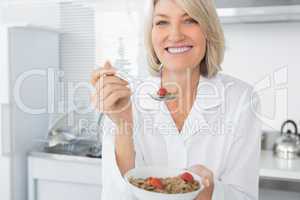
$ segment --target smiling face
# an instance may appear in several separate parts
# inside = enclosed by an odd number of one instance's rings
[[[205,36],[198,22],[193,19],[173,0],[159,0],[155,6],[154,11],[153,19],[152,38],[152,42],[154,50],[158,58],[164,65],[168,70],[173,71],[183,71],[189,68],[194,68],[199,67],[200,62],[204,58],[206,49],[206,41]]]

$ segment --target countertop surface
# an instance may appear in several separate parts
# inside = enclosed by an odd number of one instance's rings
[[[300,181],[300,159],[294,160],[287,160],[281,159],[274,157],[273,152],[271,151],[261,151],[260,173],[260,177],[265,178],[284,180]],[[59,154],[49,153],[44,152],[36,150],[29,153],[29,156],[38,157],[48,159],[52,159],[64,161],[77,162],[83,162],[87,164],[101,164],[102,160],[98,158],[92,158],[84,156],[79,156]]]
[[[99,158],[93,158],[85,156],[81,156],[71,155],[61,154],[49,153],[36,150],[37,151],[31,151],[29,154],[29,156],[37,157],[47,159],[51,159],[63,161],[76,162],[84,163],[89,164],[101,164],[102,160]]]
[[[272,151],[262,151],[261,153],[260,174],[261,177],[275,179],[280,179],[287,180],[300,181],[300,159],[290,160],[286,160],[277,158],[274,156]]]

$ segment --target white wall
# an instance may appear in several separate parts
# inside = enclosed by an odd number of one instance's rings
[[[143,49],[143,41],[141,37],[142,31],[142,16],[144,6],[142,1],[138,0],[103,0],[101,1],[97,1],[96,8],[96,22],[95,26],[96,30],[96,63],[101,66],[106,60],[110,60],[113,64],[119,57],[119,38],[121,37],[124,39],[123,42],[125,53],[124,59],[125,59],[130,63],[123,68],[130,69],[130,74],[135,75],[145,75],[144,58],[143,51],[140,50]]]
[[[262,107],[262,112],[265,123],[265,129],[269,129],[274,128],[279,130],[281,124],[287,117],[296,120],[299,125],[300,119],[300,94],[298,88],[300,81],[300,22],[296,23],[240,24],[227,24],[223,25],[226,38],[226,50],[225,59],[223,65],[224,72],[230,74],[257,86],[259,81],[262,86],[261,80],[270,76],[271,86],[261,93]],[[281,67],[288,67],[278,72]],[[287,88],[287,99],[284,95]],[[287,83],[283,82],[287,76]],[[276,84],[275,82],[281,82],[281,84]],[[278,95],[275,101],[275,95]]]
[[[3,23],[8,24],[20,24],[24,23],[27,24],[45,26],[53,28],[59,28],[60,20],[59,22],[60,17],[59,6],[57,3],[42,3],[34,4],[30,3],[32,4],[13,4],[13,6],[8,6],[4,7],[1,11],[3,18]]]

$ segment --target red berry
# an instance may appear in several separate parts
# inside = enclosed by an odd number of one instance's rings
[[[148,177],[150,178],[147,178],[146,182],[148,185],[152,185],[151,184],[152,177]]]
[[[192,175],[190,173],[186,172],[180,175],[180,177],[181,179],[187,182],[192,182],[194,179]]]
[[[149,186],[150,185],[154,187],[159,189],[163,189],[163,187],[164,189],[163,184],[160,179],[156,178],[154,178],[150,177],[152,178],[148,179]]]
[[[166,89],[162,87],[162,88],[159,89],[157,93],[160,97],[164,97],[167,93],[167,90]]]

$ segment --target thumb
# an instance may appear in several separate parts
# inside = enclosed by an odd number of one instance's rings
[[[210,186],[210,182],[208,178],[206,176],[204,179],[203,177],[202,183],[204,186],[206,188]]]
[[[108,69],[112,68],[112,66],[110,62],[111,61],[106,61],[103,67],[103,68]]]

